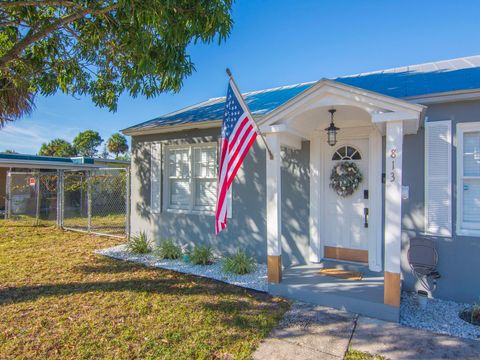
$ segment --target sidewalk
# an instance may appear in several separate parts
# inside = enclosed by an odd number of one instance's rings
[[[397,324],[382,321],[360,316],[343,311],[304,303],[295,303],[280,323],[278,327],[273,330],[269,338],[264,341],[253,355],[253,359],[297,359],[301,360],[312,359],[338,360],[343,359],[348,348],[372,354],[377,354],[393,360],[414,359],[440,359],[447,358],[480,359],[480,341],[468,340],[436,334],[423,330],[414,329]]]

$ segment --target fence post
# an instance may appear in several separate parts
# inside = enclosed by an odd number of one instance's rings
[[[57,170],[57,182],[56,187],[57,185],[56,194],[57,198],[56,199],[56,224],[57,228],[62,228],[62,190],[61,192],[62,186],[62,180],[63,170]]]
[[[130,175],[130,167],[127,167],[127,169],[125,169],[126,173],[126,224],[126,234],[127,240],[130,240],[130,180],[131,182]]]
[[[87,225],[87,230],[90,234],[91,230],[91,213],[92,207],[91,188],[91,177],[90,170],[87,170],[87,178],[86,176],[87,182],[87,218],[88,216]]]
[[[65,199],[65,175],[64,170],[61,170],[61,178],[60,176],[61,182],[60,190],[61,192],[61,210],[60,221],[60,225],[63,230],[64,226],[64,217],[65,211],[64,213]]]
[[[5,215],[5,219],[10,219],[11,217],[11,172],[10,169],[7,173],[6,182],[6,195],[5,202],[6,208]]]
[[[40,175],[38,172],[35,176],[36,180],[35,188],[36,194],[36,211],[35,215],[36,221],[36,225],[39,225],[40,206]]]

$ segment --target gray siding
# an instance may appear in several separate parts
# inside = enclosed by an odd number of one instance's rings
[[[266,241],[265,196],[265,150],[256,142],[246,159],[233,184],[233,216],[228,221],[228,229],[214,239],[214,217],[207,215],[181,214],[164,211],[158,214],[150,212],[150,147],[152,141],[159,141],[165,144],[196,143],[217,140],[218,129],[185,131],[184,132],[132,137],[132,233],[146,231],[153,240],[171,238],[183,245],[204,244],[210,245],[220,254],[227,254],[241,248],[262,263],[266,263],[267,249]],[[305,264],[308,258],[309,174],[309,142],[303,142],[300,151],[285,150],[282,171],[282,209],[284,265]]]
[[[282,153],[282,168],[281,177],[282,184],[281,188],[282,197],[281,201],[282,207],[282,261],[285,266],[296,265],[302,265],[308,263],[309,255],[309,199],[310,195],[309,152],[310,151],[309,142],[302,142],[302,146],[301,150],[295,150],[285,149]]]
[[[166,212],[152,214],[149,209],[150,203],[150,141],[161,141],[167,144],[216,141],[219,129],[207,129],[165,134],[134,137],[132,143],[132,232],[146,230],[154,240],[171,238],[181,244],[192,246],[198,243],[211,245],[218,253],[225,255],[241,247],[263,264],[266,260],[265,177],[265,150],[257,142],[248,156],[233,185],[233,218],[229,219],[227,231],[221,233],[216,239],[213,235],[214,225],[214,216],[178,214]],[[282,230],[283,262],[285,266],[308,263],[309,239],[308,219],[309,213],[309,142],[303,142],[301,150],[284,150],[282,172]],[[439,252],[439,270],[442,276],[434,295],[441,298],[470,302],[477,300],[480,295],[480,278],[477,270],[480,257],[480,239],[475,237],[455,236],[456,210],[456,152],[454,147],[452,153],[453,162],[452,173],[453,195],[453,238],[435,238]],[[411,290],[416,286],[406,258],[409,238],[424,233],[424,131],[423,126],[416,135],[407,135],[404,140],[403,184],[410,186],[410,198],[403,201],[402,217],[403,227],[402,269],[405,288]],[[460,122],[480,121],[480,102],[463,102],[428,106],[427,114],[429,121],[452,120],[452,129],[454,137],[456,124]]]
[[[480,121],[480,102],[459,102],[457,103],[429,105],[426,115],[430,121],[452,120],[453,143],[452,156],[452,182],[453,234],[452,238],[432,237],[436,242],[439,254],[439,270],[442,276],[438,282],[438,286],[434,296],[441,298],[467,302],[477,301],[480,295],[480,278],[478,274],[478,269],[480,257],[480,237],[455,236],[456,214],[456,123]],[[407,262],[406,253],[408,249],[408,241],[411,237],[422,234],[424,227],[424,131],[422,127],[417,135],[406,136],[404,142],[404,160],[403,185],[410,185],[410,198],[403,201],[402,215],[403,219],[403,240],[402,267],[406,289],[413,289],[416,285]]]
[[[196,143],[212,141],[217,141],[218,129],[195,130],[178,133],[173,133],[133,137],[132,143],[132,233],[147,231],[151,238],[158,242],[161,239],[170,238],[183,245],[205,244],[209,245],[219,253],[224,254],[232,253],[239,248],[246,250],[251,255],[264,262],[266,258],[265,187],[265,151],[256,144],[245,160],[242,171],[238,174],[233,187],[233,218],[228,220],[228,229],[215,238],[214,234],[214,216],[208,215],[181,214],[165,211],[155,214],[150,211],[150,147],[152,141],[160,141],[166,144]]]

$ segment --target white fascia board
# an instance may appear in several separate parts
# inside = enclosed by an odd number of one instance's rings
[[[472,90],[464,90],[439,93],[418,96],[408,97],[402,98],[407,101],[411,103],[428,105],[430,104],[445,103],[450,102],[465,101],[469,101],[480,100],[480,89],[476,89]]]
[[[372,114],[372,122],[375,123],[379,123],[395,121],[413,121],[418,120],[419,116],[418,112],[417,114],[411,112],[399,111],[395,111],[397,112],[392,112],[376,113]]]
[[[195,129],[217,128],[221,126],[222,120],[211,120],[209,121],[205,121],[189,123],[174,125],[161,126],[143,129],[125,129],[120,131],[125,135],[133,136],[153,134],[174,132]]]

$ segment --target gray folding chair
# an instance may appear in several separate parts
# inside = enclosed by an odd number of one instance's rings
[[[440,277],[440,275],[436,269],[438,262],[438,253],[436,249],[434,241],[431,239],[420,237],[410,239],[410,245],[407,256],[408,256],[408,261],[415,276],[422,284],[427,291],[433,292],[436,287],[437,281]]]

